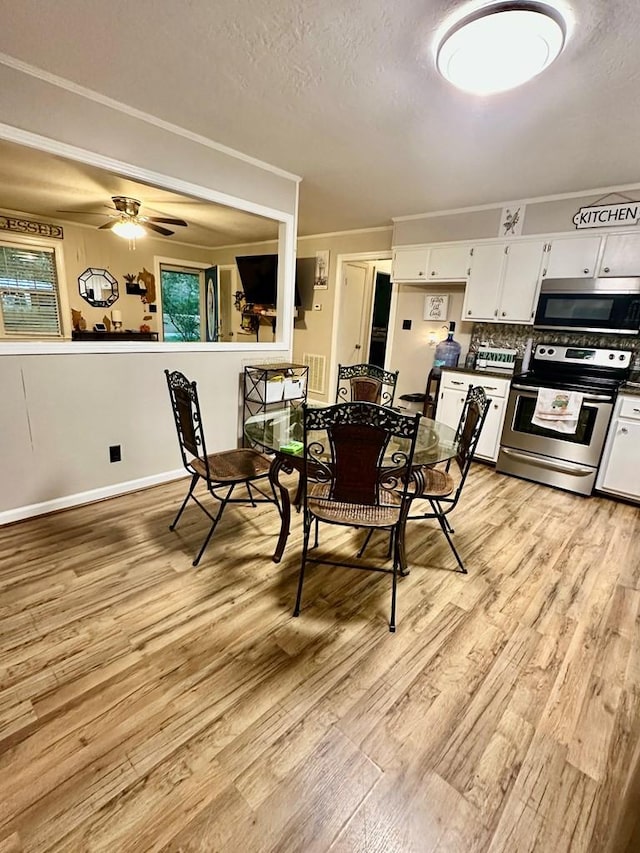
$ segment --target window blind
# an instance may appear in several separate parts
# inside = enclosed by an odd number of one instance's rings
[[[57,277],[54,250],[43,248],[25,248],[0,244],[0,316],[4,333],[8,335],[19,334],[61,335]]]

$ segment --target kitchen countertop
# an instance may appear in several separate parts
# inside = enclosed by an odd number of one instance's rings
[[[619,389],[619,393],[622,393],[635,396],[640,396],[640,373],[633,373],[628,381],[623,384]]]
[[[513,371],[494,369],[496,368],[477,368],[479,367],[470,368],[460,366],[456,367],[443,367],[441,371],[456,372],[506,379],[510,381],[514,375]]]

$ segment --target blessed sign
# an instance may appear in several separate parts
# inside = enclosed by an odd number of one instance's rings
[[[63,228],[57,225],[38,222],[25,219],[21,219],[12,217],[0,216],[0,230],[22,233],[33,234],[52,238],[63,239]]]
[[[616,204],[582,207],[573,217],[573,221],[577,229],[581,229],[621,225],[628,226],[637,225],[640,218],[640,202],[626,202]]]

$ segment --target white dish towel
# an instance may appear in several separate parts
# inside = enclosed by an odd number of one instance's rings
[[[569,391],[559,391],[555,389],[539,388],[536,405],[531,423],[543,428],[564,433],[575,434],[577,428],[578,420],[583,401],[583,395],[577,392]]]

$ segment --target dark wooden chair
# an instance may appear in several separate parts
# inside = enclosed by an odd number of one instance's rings
[[[375,365],[369,364],[343,365],[339,363],[335,402],[369,402],[389,406],[393,405],[398,375],[399,371],[389,372]]]
[[[272,502],[281,512],[273,488],[269,482],[270,494],[266,493],[255,484],[268,482],[271,461],[269,457],[253,449],[236,449],[207,454],[196,383],[189,381],[180,371],[165,371],[183,464],[191,478],[189,490],[169,530],[174,530],[190,498],[192,499],[211,520],[212,524],[193,563],[197,567],[227,504],[236,503],[255,505],[262,502]],[[217,512],[213,515],[194,494],[194,489],[201,479],[211,495],[219,504]],[[235,488],[240,485],[246,487],[247,496],[239,498],[232,497]]]
[[[374,403],[354,402],[318,409],[304,407],[304,459],[303,482],[304,534],[303,549],[294,616],[299,616],[307,561],[392,573],[390,630],[395,631],[397,577],[404,562],[402,533],[410,501],[408,491],[420,415],[408,416]],[[318,546],[318,522],[357,528],[382,529],[390,532],[393,545],[393,563],[391,569],[310,557],[309,543],[311,528],[315,524],[315,547]]]
[[[431,511],[413,514],[413,503],[407,520],[414,520],[436,518],[452,550],[462,573],[468,573],[451,537],[454,532],[446,516],[458,506],[490,404],[490,400],[486,396],[484,389],[472,386],[468,392],[463,408],[457,430],[456,438],[458,446],[457,455],[442,469],[420,466],[416,468],[411,489],[414,502],[427,501],[431,507]],[[456,477],[452,476],[453,467],[457,468]]]
[[[415,403],[422,403],[422,413],[424,417],[435,418],[438,398],[441,375],[441,368],[432,368],[429,373],[425,392],[421,393],[410,393],[401,395],[399,399],[403,401]]]

